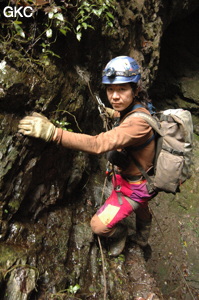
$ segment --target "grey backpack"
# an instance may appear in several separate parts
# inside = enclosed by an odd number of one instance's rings
[[[191,163],[192,144],[193,136],[193,126],[191,114],[189,111],[181,109],[167,109],[169,110],[162,111],[152,116],[142,112],[136,112],[131,114],[131,116],[143,118],[156,132],[156,153],[154,163],[154,176],[149,176],[138,162],[133,159],[135,163],[147,181],[149,193],[156,191],[164,191],[170,193],[176,193],[179,189],[180,185],[188,179],[191,175],[190,169]]]

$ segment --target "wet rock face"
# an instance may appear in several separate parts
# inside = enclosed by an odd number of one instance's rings
[[[151,89],[152,98],[160,104],[159,98],[167,100],[160,105],[173,105],[173,98],[176,98],[175,105],[191,108],[191,112],[197,116],[198,106],[197,86],[198,74],[198,67],[187,54],[189,49],[183,51],[183,59],[179,60],[177,67],[175,63],[178,57],[171,49],[180,49],[179,44],[183,42],[185,31],[189,37],[189,30],[180,29],[182,24],[187,24],[182,18],[194,11],[199,5],[198,1],[121,1],[117,3],[117,12],[115,16],[116,31],[109,37],[98,28],[95,32],[85,33],[81,43],[74,42],[69,45],[67,41],[62,40],[63,50],[61,61],[51,61],[50,65],[42,69],[32,62],[26,64],[17,57],[17,51],[8,57],[1,45],[0,80],[0,157],[1,161],[0,178],[0,292],[3,300],[80,299],[103,299],[104,295],[111,299],[163,299],[162,293],[157,287],[156,281],[147,271],[142,251],[129,241],[124,254],[116,259],[111,259],[108,254],[109,245],[106,240],[101,240],[103,252],[100,252],[99,240],[92,234],[89,223],[90,219],[101,203],[105,168],[104,157],[91,156],[85,153],[64,149],[53,144],[21,136],[17,131],[18,121],[26,114],[36,111],[42,113],[61,127],[61,121],[68,122],[67,128],[79,133],[98,134],[102,129],[102,123],[88,89],[86,81],[87,73],[91,79],[94,91],[98,91],[100,87],[101,71],[109,59],[118,55],[128,54],[137,59],[143,71],[143,85]],[[192,17],[192,32],[197,36],[196,27]],[[175,31],[168,27],[176,19]],[[181,61],[190,68],[181,68]],[[103,101],[107,103],[102,90]],[[196,50],[191,56],[198,55]],[[166,80],[172,76],[175,80]],[[195,118],[195,129],[198,125]],[[170,56],[166,54],[169,48]]]

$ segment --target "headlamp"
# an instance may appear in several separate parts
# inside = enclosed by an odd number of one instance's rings
[[[111,67],[106,70],[105,71],[105,75],[108,77],[115,77],[116,76],[116,72],[114,68],[112,67]]]

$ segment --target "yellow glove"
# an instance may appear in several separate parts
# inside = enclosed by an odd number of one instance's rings
[[[42,139],[48,142],[49,141],[51,141],[54,135],[56,128],[46,117],[38,113],[34,112],[31,116],[27,116],[22,119],[19,123],[18,128],[19,130],[17,131],[21,133],[24,135]]]
[[[111,119],[114,117],[115,110],[111,108],[105,107],[106,112]]]

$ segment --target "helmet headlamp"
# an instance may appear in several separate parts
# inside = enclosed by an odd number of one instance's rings
[[[116,73],[115,68],[111,67],[109,68],[107,68],[104,73],[106,73],[104,74],[108,77],[115,77],[116,75]]]
[[[105,84],[120,84],[132,82],[137,83],[140,79],[141,78],[139,65],[137,63],[134,59],[128,56],[118,56],[110,61],[106,66],[102,74],[102,83]]]

